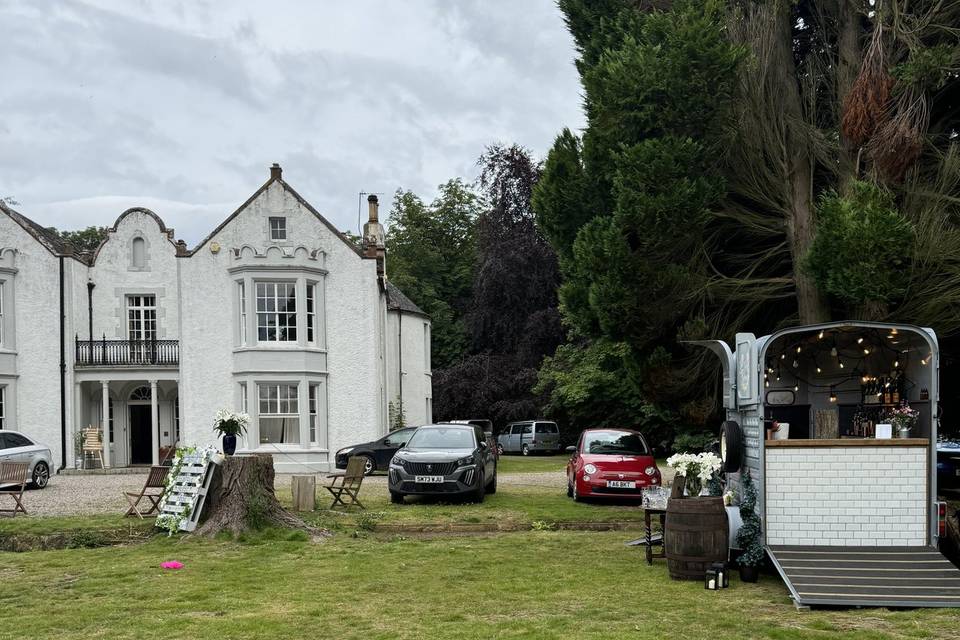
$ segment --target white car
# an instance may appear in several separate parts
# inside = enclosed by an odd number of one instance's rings
[[[29,462],[28,475],[32,486],[39,489],[46,487],[49,481],[52,464],[52,452],[47,446],[38,443],[20,432],[8,430],[0,430],[0,462]]]

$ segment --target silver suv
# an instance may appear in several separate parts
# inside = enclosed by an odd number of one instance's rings
[[[520,453],[526,456],[536,452],[549,453],[557,453],[561,451],[559,428],[555,422],[536,420],[532,421],[517,422],[507,425],[504,430],[497,438],[498,453]]]
[[[392,503],[401,504],[406,495],[467,495],[481,503],[486,493],[495,493],[497,486],[497,461],[494,452],[487,442],[482,428],[474,425],[435,424],[419,427],[403,447],[395,454],[390,463],[388,477],[388,486]]]

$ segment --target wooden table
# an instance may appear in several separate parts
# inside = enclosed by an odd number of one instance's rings
[[[666,509],[644,508],[644,514],[645,532],[644,543],[646,547],[646,560],[648,565],[653,565],[653,558],[665,558],[665,553],[663,539],[663,535],[666,513]],[[652,520],[654,516],[658,516],[660,524],[660,533],[658,537],[653,534],[652,525]],[[659,546],[659,551],[654,552],[653,547],[655,545]]]

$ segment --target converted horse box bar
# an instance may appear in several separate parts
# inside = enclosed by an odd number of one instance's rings
[[[721,455],[728,485],[737,491],[742,471],[749,470],[756,484],[765,545],[798,606],[837,604],[876,606],[960,606],[960,572],[936,550],[942,524],[936,499],[936,450],[939,390],[939,348],[934,330],[909,325],[866,322],[839,322],[790,328],[759,338],[749,333],[736,333],[734,351],[723,341],[696,341],[720,356],[723,372],[723,397],[726,419],[721,429]],[[913,428],[899,433],[892,412],[908,408],[914,412]]]

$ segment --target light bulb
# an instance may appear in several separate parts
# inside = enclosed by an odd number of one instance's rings
[[[817,374],[822,373],[822,371],[821,367],[817,366],[816,368]]]
[[[870,354],[870,350],[866,348],[864,348],[863,351],[864,355],[868,355]]]
[[[797,354],[801,353],[802,348],[800,347],[802,346],[797,346],[796,351]]]
[[[783,354],[781,354],[780,358],[781,360],[785,360],[785,353]]]
[[[926,365],[927,363],[927,359],[925,358],[920,360],[922,365]]]
[[[838,361],[839,363],[839,368],[843,369],[844,367],[845,369],[844,363],[842,361]]]
[[[837,348],[834,346],[831,350],[830,352],[831,356],[836,356],[838,355]]]
[[[796,385],[795,384],[794,389],[795,392],[799,391],[799,387],[800,386]]]
[[[792,365],[795,369],[796,368],[800,365],[799,364],[797,359],[794,359],[793,363],[792,361]]]
[[[864,338],[861,337],[857,339],[857,344],[862,344],[864,339]]]
[[[821,330],[818,335],[818,339],[820,339],[822,340],[824,336],[824,332],[825,331]]]
[[[895,369],[899,368],[899,361],[895,361],[894,363],[894,367]]]

